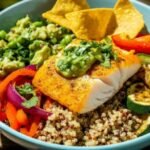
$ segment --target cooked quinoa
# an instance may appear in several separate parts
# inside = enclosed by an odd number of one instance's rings
[[[55,102],[49,110],[53,113],[52,114],[48,119],[44,127],[39,133],[37,138],[44,141],[52,143],[55,143],[67,145],[82,145],[90,146],[101,145],[105,145],[117,143],[131,139],[135,138],[137,137],[136,132],[136,130],[140,127],[142,123],[142,119],[136,115],[132,113],[122,105],[122,103],[116,96],[109,102],[103,105],[94,111],[82,115],[78,115],[73,113],[72,112],[56,103]],[[121,92],[120,93],[122,96]],[[119,98],[119,93],[118,96]]]
[[[137,137],[137,131],[143,123],[141,116],[136,114],[132,112],[126,108],[126,91],[129,86],[135,82],[141,81],[143,78],[144,69],[142,67],[141,70],[128,81],[127,81],[123,87],[111,100],[97,108],[97,109],[91,112],[84,114],[76,114],[70,111],[66,108],[55,102],[53,104],[49,110],[52,114],[43,126],[42,130],[39,131],[37,138],[43,141],[60,144],[68,145],[83,146],[87,146],[106,145],[113,144],[133,139]]]

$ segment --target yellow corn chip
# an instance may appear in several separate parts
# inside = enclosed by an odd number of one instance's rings
[[[65,14],[72,12],[81,10],[86,9],[90,8],[89,7],[88,4],[86,0],[57,0],[53,8],[50,10],[42,14],[42,16],[50,21],[54,22],[60,25],[65,27],[70,28],[70,24],[69,23],[65,17]]]
[[[66,13],[71,13],[69,12],[77,11],[89,8],[88,4],[86,0],[57,0],[56,4],[54,6],[51,11],[53,13],[58,15],[65,16]]]
[[[137,34],[141,31],[144,26],[144,22],[142,14],[128,1],[130,0],[118,0],[118,1],[115,6],[114,9],[117,21],[117,24],[118,26],[115,31],[114,34],[123,33],[127,34],[130,38],[132,38],[136,37]]]
[[[59,25],[70,29],[69,23],[67,19],[62,16],[56,15],[52,13],[50,12],[51,11],[47,12],[43,14],[42,13],[43,18],[47,18],[46,19]]]
[[[107,27],[110,25],[110,21],[112,21],[112,18],[116,18],[115,17],[113,9],[107,8],[98,8],[94,9],[88,9],[74,12],[66,14],[66,18],[67,18],[70,24],[70,26],[72,30],[76,36],[76,37],[80,39],[91,40],[99,40],[103,38],[107,33],[111,31],[112,30]],[[111,28],[114,28],[114,24],[113,27]]]

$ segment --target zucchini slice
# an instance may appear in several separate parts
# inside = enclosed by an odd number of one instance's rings
[[[147,88],[143,82],[139,82],[135,83],[128,88],[127,91],[127,108],[132,111],[138,114],[149,114],[150,112],[150,89]]]
[[[143,65],[144,64],[150,64],[150,55],[142,53],[141,53],[137,54],[137,55],[141,61]]]
[[[142,119],[144,120],[141,126],[136,132],[138,136],[141,136],[145,134],[150,133],[150,115],[147,116]]]
[[[146,89],[145,86],[146,85],[142,82],[137,82],[133,84],[127,89],[127,95],[129,95],[137,93],[140,91],[142,91]]]
[[[145,67],[145,82],[150,89],[150,65],[146,66]]]
[[[139,93],[135,93],[127,96],[127,108],[132,111],[138,114],[149,114],[150,112],[150,89],[146,89],[148,90],[140,91]]]

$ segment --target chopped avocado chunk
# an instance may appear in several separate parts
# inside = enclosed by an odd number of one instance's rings
[[[0,40],[0,48],[4,48],[7,44],[8,43],[3,40]]]
[[[0,30],[0,40],[5,39],[7,33],[3,30]]]
[[[34,56],[30,62],[30,64],[35,64],[39,66],[45,61],[43,60],[45,60],[50,56],[51,50],[48,46],[45,45],[42,49],[37,51],[37,53],[36,51]]]

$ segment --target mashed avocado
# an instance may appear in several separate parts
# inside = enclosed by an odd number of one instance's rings
[[[28,65],[33,64],[39,66],[51,55],[57,54],[60,50],[70,43],[74,37],[74,36],[71,31],[63,27],[61,27],[53,23],[48,22],[44,21],[37,21],[33,22],[29,16],[27,16],[17,21],[15,26],[11,28],[9,32],[3,31],[5,30],[0,30],[0,78],[4,77],[9,73],[15,70]]]
[[[107,38],[108,39],[106,39],[99,43],[97,42],[82,42],[78,45],[74,46],[69,46],[66,48],[64,50],[61,56],[59,57],[58,58],[56,62],[56,68],[59,73],[65,77],[71,78],[72,77],[77,77],[85,74],[91,67],[94,63],[101,63],[99,64],[105,67],[110,67],[111,65],[111,60],[114,59],[112,60],[116,59],[116,55],[112,50],[112,45],[111,40]]]

